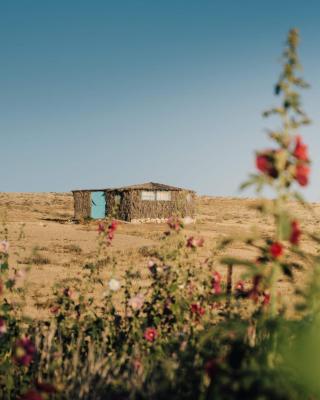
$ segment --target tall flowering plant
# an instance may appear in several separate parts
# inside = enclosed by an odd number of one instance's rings
[[[297,73],[301,68],[298,56],[297,49],[299,42],[299,31],[293,28],[288,35],[286,46],[282,57],[283,69],[279,79],[275,86],[275,95],[281,98],[279,106],[264,112],[265,117],[273,115],[280,117],[281,124],[278,129],[269,131],[269,136],[273,144],[270,148],[257,151],[255,155],[255,171],[240,188],[253,187],[259,196],[266,187],[273,193],[273,200],[262,199],[257,206],[258,211],[274,219],[274,232],[268,236],[261,234],[247,240],[247,244],[254,248],[256,258],[252,260],[245,260],[224,258],[223,262],[229,265],[244,265],[248,267],[252,276],[252,286],[246,293],[254,302],[264,306],[271,304],[271,314],[276,315],[276,284],[281,273],[292,279],[295,270],[303,267],[291,256],[298,253],[303,231],[299,221],[288,209],[288,201],[293,200],[304,203],[302,196],[298,193],[297,188],[308,186],[310,179],[310,162],[308,147],[300,133],[302,127],[311,122],[302,108],[299,91],[309,86]]]

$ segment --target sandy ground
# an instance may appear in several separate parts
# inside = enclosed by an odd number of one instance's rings
[[[0,228],[0,240],[5,239],[6,230],[10,244],[10,266],[18,269],[28,267],[30,268],[25,280],[26,294],[26,312],[32,316],[45,317],[47,310],[46,306],[52,296],[52,287],[71,284],[75,285],[81,276],[81,269],[84,264],[96,259],[98,251],[98,243],[97,222],[92,222],[86,225],[74,224],[72,220],[73,214],[73,199],[71,194],[57,193],[0,193],[0,217],[2,221]],[[220,239],[232,235],[245,235],[251,231],[253,227],[257,227],[265,233],[272,231],[272,224],[251,208],[256,204],[256,200],[244,199],[199,197],[197,201],[197,223],[186,226],[186,234],[204,237],[206,246],[199,252],[199,260],[207,257]],[[112,246],[109,251],[117,256],[118,262],[116,274],[120,276],[127,268],[147,273],[146,262],[141,249],[151,246],[157,246],[162,233],[167,229],[166,224],[135,224],[121,223]],[[313,215],[295,205],[291,206],[303,222],[303,226],[316,231],[320,224],[320,204],[312,204]],[[229,254],[239,257],[254,256],[243,244],[236,244],[229,250]],[[285,282],[279,282],[279,289],[284,295],[290,292]],[[305,238],[302,243],[310,250],[315,250]],[[217,265],[215,267],[225,276],[225,267]],[[106,270],[104,275],[106,280],[115,272]],[[236,278],[240,277],[241,271],[236,271]]]

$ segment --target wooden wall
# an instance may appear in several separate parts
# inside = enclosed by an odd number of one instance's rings
[[[74,219],[77,220],[82,220],[90,217],[91,215],[91,192],[87,191],[75,191],[73,192],[74,202]]]
[[[141,190],[122,191],[115,191],[107,192],[107,206],[108,216],[119,219],[129,221],[133,219],[143,219],[148,218],[152,219],[167,218],[171,216],[178,216],[183,218],[187,216],[194,217],[195,213],[195,195],[193,192],[185,191],[171,191],[171,201],[153,201],[141,200]],[[118,208],[116,205],[116,196],[121,196],[121,200]]]

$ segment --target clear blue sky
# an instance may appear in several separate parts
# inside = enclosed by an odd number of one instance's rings
[[[300,27],[302,39],[300,54],[304,65],[304,75],[313,87],[303,95],[304,106],[315,123],[302,132],[310,146],[311,154],[314,161],[312,183],[307,193],[311,200],[320,200],[320,159],[319,155],[320,133],[320,1],[270,1],[143,0],[112,1],[104,0],[49,0],[1,0],[0,5],[0,107],[1,191],[67,191],[74,188],[108,187],[148,181],[161,182],[194,189],[201,194],[218,195],[238,195],[238,186],[254,168],[253,150],[269,145],[263,130],[278,122],[261,118],[261,111],[276,103],[277,99],[273,97],[273,86],[280,72],[279,59],[288,28]]]

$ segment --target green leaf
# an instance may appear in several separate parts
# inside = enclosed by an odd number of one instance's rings
[[[3,262],[5,263],[0,264],[0,271],[3,272],[9,269],[9,266],[8,262]]]

